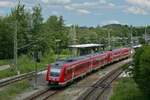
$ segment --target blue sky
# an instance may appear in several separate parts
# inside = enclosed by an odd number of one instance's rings
[[[25,4],[27,9],[30,10],[31,10],[32,7],[39,3],[41,4],[42,8],[42,14],[45,19],[46,19],[51,15],[61,15],[64,17],[65,23],[66,25],[77,24],[83,26],[93,26],[110,24],[114,23],[119,24],[125,24],[138,26],[142,26],[148,24],[150,24],[150,0],[21,0],[22,3]],[[12,7],[13,7],[17,4],[17,0],[0,0],[0,16],[4,16],[10,13]]]

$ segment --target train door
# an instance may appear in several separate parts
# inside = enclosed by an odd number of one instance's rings
[[[93,69],[93,61],[92,57],[90,57],[89,68],[90,66],[89,70],[90,68],[89,72],[91,72]]]
[[[65,71],[65,80],[67,80],[67,81],[72,79],[72,68],[67,68]]]
[[[110,62],[111,64],[113,57],[113,55],[110,51],[108,54],[108,60],[107,58],[109,64]]]
[[[74,71],[75,67],[74,67],[71,69],[72,73],[72,82],[74,80],[75,74],[75,69]]]

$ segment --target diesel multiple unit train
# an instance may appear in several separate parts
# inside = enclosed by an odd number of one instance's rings
[[[105,66],[105,65],[121,60],[129,57],[131,52],[131,49],[129,48],[119,48],[121,49],[117,49],[110,51],[106,51],[99,53],[97,53],[89,55],[76,57],[64,60],[57,61],[53,64],[50,65],[49,63],[47,71],[46,79],[50,85],[55,86],[64,86],[76,79],[85,75],[87,75],[86,74]]]

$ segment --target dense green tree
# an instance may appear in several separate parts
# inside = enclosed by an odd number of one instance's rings
[[[142,94],[137,85],[132,78],[123,78],[119,80],[118,80],[115,85],[113,89],[113,93],[110,99],[111,100],[144,100],[146,99],[142,97]]]
[[[43,37],[45,37],[45,45],[47,48],[47,50],[52,49],[53,49],[55,52],[57,47],[58,49],[57,45],[59,45],[59,49],[66,47],[68,44],[68,33],[65,26],[64,25],[64,21],[62,16],[59,17],[55,16],[50,16],[46,22],[44,24]],[[61,40],[59,42],[59,44],[57,40]]]
[[[13,57],[13,36],[14,30],[12,25],[9,25],[8,20],[8,18],[6,17],[4,18],[0,18],[0,59],[5,58],[5,59],[9,59]]]
[[[18,48],[21,48],[25,46],[23,45],[27,45],[30,41],[30,39],[31,35],[30,37],[31,31],[30,24],[31,16],[30,12],[29,12],[25,9],[25,5],[24,5],[19,2],[14,8],[13,7],[10,16],[9,14],[10,19],[10,23],[13,23],[15,27],[13,28],[17,30]],[[28,51],[24,50],[26,51],[23,50],[22,52],[26,53]]]
[[[133,76],[136,82],[143,93],[144,95],[148,97],[148,100],[150,99],[150,84],[149,86],[150,82],[150,65],[149,67],[150,63],[150,46],[143,46],[145,47],[138,49],[140,50],[137,50],[135,57],[135,65],[133,71]]]
[[[33,36],[35,36],[35,37],[40,34],[41,25],[43,24],[43,20],[42,13],[41,14],[42,10],[40,5],[36,5],[38,6],[33,7],[32,20],[32,24],[31,22],[32,26],[31,24]]]
[[[94,31],[87,28],[81,29],[83,28],[77,28],[77,37],[76,35],[78,42],[78,43],[82,44],[89,43],[99,43],[99,41],[98,34]]]
[[[29,37],[30,35],[30,40],[28,44],[33,43],[35,44],[31,44],[30,52],[31,51],[35,51],[36,50],[40,51],[44,51],[45,48],[44,47],[42,44],[42,41],[45,39],[41,36],[43,35],[43,30],[42,32],[43,26],[42,28],[43,24],[42,9],[40,5],[36,5],[36,6],[32,8],[33,12],[31,15],[31,20],[30,21],[32,22],[29,22],[31,31],[30,32]]]
[[[63,16],[54,16],[52,15],[48,17],[49,18],[44,21],[43,20],[42,13],[42,9],[39,4],[35,6],[30,13],[26,8],[25,5],[20,2],[13,8],[12,8],[11,12],[8,16],[2,17],[0,19],[0,52],[1,58],[12,58],[13,56],[13,44],[14,34],[15,30],[17,30],[18,45],[19,50],[19,54],[22,53],[26,54],[32,51],[33,51],[33,47],[36,48],[40,49],[43,53],[48,52],[52,49],[56,54],[56,51],[58,47],[60,51],[60,52],[70,44],[72,44],[69,42],[73,39],[69,37],[70,31],[69,31],[71,27],[69,27],[65,26]],[[111,24],[109,25],[93,27],[81,27],[76,25],[76,38],[77,38],[76,42],[77,44],[90,43],[101,43],[105,45],[106,47],[108,44],[108,32],[110,32],[112,38],[111,42],[114,46],[114,47],[123,45],[128,44],[130,44],[131,28],[130,26],[126,25],[115,24]],[[144,43],[142,36],[145,32],[145,28],[143,27],[133,27],[133,36],[140,36],[141,38],[139,42]],[[148,35],[150,32],[150,28],[148,25],[147,30]],[[6,53],[10,49],[12,52]],[[128,40],[127,43],[123,42],[127,40]],[[59,44],[58,40],[60,40]]]

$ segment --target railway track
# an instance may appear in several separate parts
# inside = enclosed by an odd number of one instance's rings
[[[0,88],[11,84],[19,81],[32,78],[34,75],[35,77],[35,72],[32,72],[28,73],[16,76],[12,77],[13,78],[8,78],[0,80]]]
[[[35,93],[28,97],[23,99],[24,100],[47,100],[52,96],[59,92],[60,91],[55,90],[51,90],[48,88],[46,88],[42,90]]]
[[[13,83],[27,79],[31,79],[31,78],[35,77],[35,75],[41,74],[39,73],[43,71],[46,69],[40,69],[37,73],[34,71],[27,73],[19,75],[16,76],[3,79],[0,80],[0,88],[11,84]]]
[[[90,86],[90,90],[89,88],[86,93],[83,93],[82,97],[79,97],[78,100],[99,100],[95,98],[99,98],[100,94],[102,94],[106,88],[110,85],[110,83],[114,80],[122,73],[123,69],[119,67],[116,70],[116,68],[112,71],[107,74],[94,84],[95,85]],[[42,89],[44,90],[40,90],[34,93],[29,96],[24,98],[23,100],[54,100],[55,96],[58,96],[56,95],[64,91],[66,89],[60,90],[52,90],[48,88],[43,89],[45,88]],[[58,99],[61,100],[66,100],[64,99]],[[56,100],[58,100],[57,98]],[[95,92],[96,91],[98,92]],[[100,91],[102,92],[99,92]]]
[[[77,100],[99,100],[100,97],[104,92],[111,84],[123,71],[123,68],[119,68],[117,69],[116,69],[112,71],[105,76],[99,80],[93,85],[89,88],[88,87],[87,91],[82,94]]]

